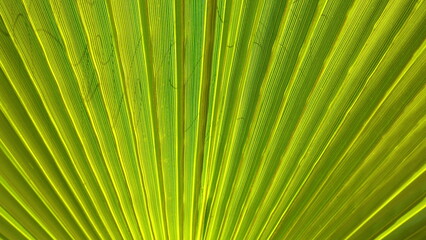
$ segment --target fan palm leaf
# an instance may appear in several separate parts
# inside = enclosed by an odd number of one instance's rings
[[[426,40],[426,0],[190,0],[0,0],[0,237],[6,239],[365,239],[426,239]]]

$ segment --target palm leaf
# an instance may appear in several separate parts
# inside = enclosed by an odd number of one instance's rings
[[[426,113],[426,0],[210,0],[206,1],[158,0],[0,0],[0,237],[7,239],[354,239],[424,239],[426,235]]]

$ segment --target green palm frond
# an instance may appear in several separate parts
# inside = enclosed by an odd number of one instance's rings
[[[9,239],[292,239],[426,239],[426,0],[65,0],[0,0],[0,238]]]

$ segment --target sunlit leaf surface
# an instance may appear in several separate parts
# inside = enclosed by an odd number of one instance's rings
[[[249,239],[338,239],[426,239],[426,0],[77,0],[0,0],[0,239],[204,239],[208,240]]]

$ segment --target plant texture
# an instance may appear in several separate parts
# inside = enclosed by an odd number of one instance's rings
[[[291,240],[332,239],[426,239],[426,0],[0,0],[0,239],[135,239],[228,240],[287,239]]]

